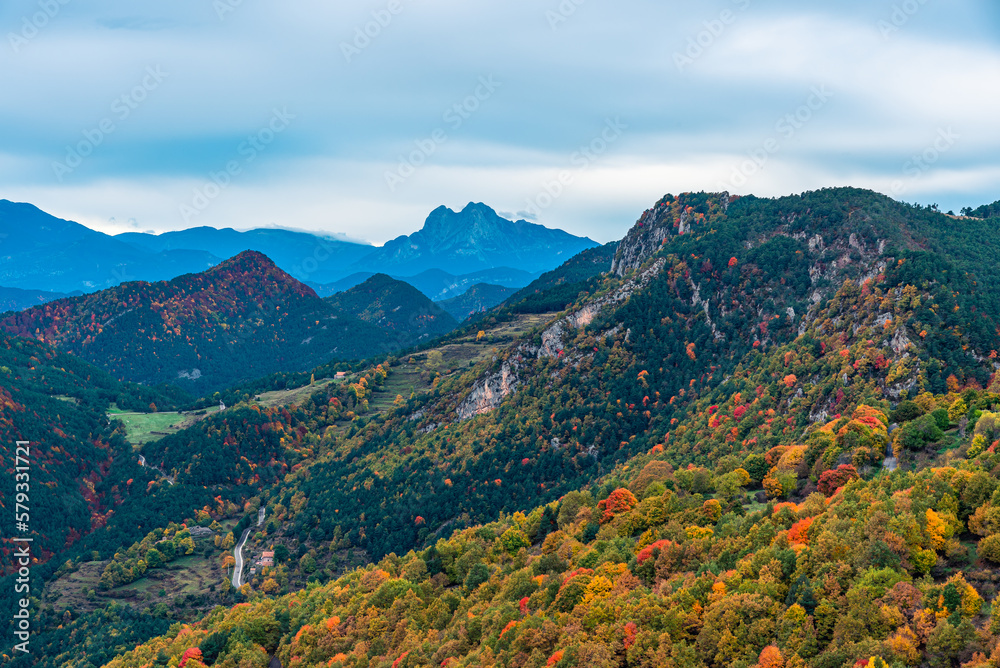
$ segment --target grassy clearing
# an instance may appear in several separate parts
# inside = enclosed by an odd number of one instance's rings
[[[322,389],[334,382],[339,382],[328,378],[316,381],[314,384],[296,388],[267,392],[260,394],[255,397],[255,402],[260,405],[268,407],[281,406],[290,406],[299,405],[313,393]]]
[[[207,416],[219,410],[216,406],[209,409],[192,412],[127,413],[114,410],[108,412],[109,418],[121,420],[125,424],[127,440],[135,446],[140,446],[157,440],[191,426]]]

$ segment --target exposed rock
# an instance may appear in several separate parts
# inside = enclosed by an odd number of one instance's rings
[[[692,231],[692,218],[687,211],[682,211],[675,222],[671,209],[671,203],[664,199],[659,202],[651,209],[647,210],[621,243],[610,271],[619,276],[624,276],[637,269],[658,251],[665,241],[672,237],[684,235]],[[729,200],[729,192],[724,192],[713,195],[724,210],[728,208]]]
[[[457,408],[458,419],[465,420],[492,411],[500,405],[506,397],[513,393],[520,383],[516,373],[517,362],[503,362],[501,370],[477,382],[470,393]]]
[[[604,308],[623,303],[635,292],[646,286],[665,267],[665,259],[659,259],[648,268],[609,294],[587,304],[577,311],[554,322],[541,333],[541,346],[536,348],[528,344],[522,344],[514,349],[508,360],[503,363],[500,370],[478,381],[472,390],[460,404],[456,410],[459,419],[463,420],[492,411],[521,385],[517,373],[526,358],[533,356],[539,359],[558,357],[565,348],[565,342],[569,331],[590,325]]]
[[[908,337],[904,327],[899,327],[894,334],[892,339],[890,345],[894,353],[898,355],[907,350],[912,345],[912,341]]]
[[[645,270],[609,294],[587,304],[579,310],[553,323],[542,334],[542,344],[537,353],[538,358],[557,357],[560,351],[565,349],[565,336],[571,329],[578,329],[589,325],[604,308],[624,303],[638,290],[642,289],[657,275],[663,270],[666,262],[662,257]]]

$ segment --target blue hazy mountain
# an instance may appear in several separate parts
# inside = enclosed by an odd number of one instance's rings
[[[111,236],[47,214],[31,205],[0,201],[0,287],[60,293],[93,292],[136,280],[152,281],[168,280],[184,274],[201,272],[247,250],[266,254],[279,268],[324,296],[347,290],[380,273],[408,282],[432,300],[439,301],[460,295],[474,284],[485,283],[518,289],[580,252],[598,245],[591,240],[528,222],[505,220],[487,205],[471,203],[459,212],[441,206],[431,213],[420,230],[379,247],[303,232],[279,229],[236,230],[201,227],[161,234],[127,233]]]
[[[325,236],[283,229],[256,229],[242,232],[229,228],[199,227],[160,234],[128,233],[118,234],[115,238],[138,248],[153,252],[197,249],[222,258],[229,258],[248,250],[264,253],[286,272],[298,280],[321,283],[339,280],[345,276],[346,268],[372,252],[372,245],[339,240]]]
[[[593,240],[574,236],[562,230],[552,229],[522,220],[514,222],[501,217],[490,207],[481,203],[470,203],[460,213],[443,206],[429,214],[421,231],[388,242],[354,265],[353,271],[377,271],[396,276],[414,276],[431,269],[443,269],[454,275],[468,274],[494,268],[504,267],[532,273],[553,269],[580,252],[598,245]]]
[[[316,288],[319,294],[332,294],[349,289],[380,273],[409,282],[430,298],[440,300],[459,294],[476,283],[487,282],[510,287],[524,287],[544,271],[554,268],[581,251],[598,245],[592,240],[524,221],[514,222],[503,218],[485,204],[470,203],[460,213],[443,206],[431,212],[420,231],[390,241],[380,248],[308,233],[277,229],[258,229],[245,232],[202,227],[156,235],[137,233],[119,234],[115,238],[147,251],[158,252],[196,249],[227,258],[247,250],[262,252],[293,277]]]
[[[457,276],[440,269],[431,269],[414,276],[393,276],[395,279],[406,282],[434,301],[441,301],[461,295],[477,284],[490,284],[506,288],[517,289],[522,288],[538,278],[539,274],[505,267],[499,267]],[[333,283],[323,284],[307,282],[320,296],[329,296],[349,289],[362,283],[373,276],[375,272],[358,272]]]
[[[156,281],[205,270],[219,263],[220,258],[202,250],[183,249],[155,252],[138,248],[74,222],[60,219],[43,212],[33,205],[0,200],[0,286],[49,292],[70,293],[75,291],[92,292],[132,280]]]
[[[439,306],[454,317],[458,322],[462,322],[474,315],[486,313],[504,302],[518,290],[514,288],[480,283],[471,287],[461,295],[439,302]]]
[[[36,290],[24,290],[17,288],[6,288],[0,287],[0,313],[11,311],[19,311],[67,297],[80,295],[84,293],[77,291],[71,294],[59,293]]]

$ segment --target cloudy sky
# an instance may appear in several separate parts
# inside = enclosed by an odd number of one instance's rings
[[[604,241],[620,238],[642,212],[666,192],[717,190],[773,196],[830,186],[855,185],[948,210],[1000,200],[1000,7],[995,0],[709,0],[508,0],[504,2],[381,0],[341,3],[312,0],[173,0],[168,3],[143,0],[5,0],[0,6],[0,198],[23,201],[105,231],[179,229],[199,225],[242,228],[279,226],[339,233],[377,243],[418,229],[433,207],[483,201],[500,211]]]

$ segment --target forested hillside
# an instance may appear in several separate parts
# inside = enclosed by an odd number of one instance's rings
[[[946,233],[952,220],[858,191],[826,191],[778,201],[695,195],[666,198],[643,217],[618,250],[614,270],[570,308],[484,365],[440,380],[433,392],[339,435],[329,432],[328,450],[261,496],[274,518],[258,540],[286,547],[287,559],[248,584],[249,605],[215,613],[200,624],[175,630],[111,664],[124,667],[187,658],[186,665],[264,665],[272,654],[289,666],[719,666],[990,665],[998,628],[991,615],[1000,526],[993,527],[998,412],[996,293],[987,279],[990,263],[964,249],[973,232]],[[338,557],[349,545],[365,548],[375,563],[314,588],[293,593],[303,577],[320,582],[338,574]]]
[[[412,286],[383,274],[376,274],[361,284],[325,300],[336,310],[395,334],[400,340],[399,348],[418,342],[425,342],[452,330],[459,324],[452,316]]]
[[[187,610],[169,631],[111,662],[112,666],[267,666],[274,655],[286,666],[649,666],[835,668],[865,665],[991,666],[997,642],[993,564],[1000,564],[1000,524],[993,518],[1000,437],[1000,286],[994,272],[1000,237],[984,221],[957,219],[860,190],[834,189],[774,200],[704,193],[665,197],[643,215],[619,246],[574,260],[525,297],[538,306],[521,311],[523,332],[499,345],[494,330],[444,340],[437,347],[377,360],[340,383],[321,384],[293,406],[266,406],[249,384],[236,406],[144,447],[143,454],[176,482],[175,494],[194,489],[209,499],[187,498],[170,521],[234,522],[227,500],[244,504],[234,535],[249,527],[248,551],[274,550],[276,563],[256,569],[240,590],[212,592],[224,608]],[[40,665],[87,665],[60,648]],[[140,552],[152,518],[122,542]],[[65,620],[81,633],[95,622],[90,613]],[[513,300],[494,319],[498,324],[518,312]],[[254,530],[258,505],[269,519]]]
[[[610,270],[618,247],[617,241],[583,251],[559,267],[544,274],[530,284],[507,299],[505,306],[516,312],[534,312],[541,313],[554,310],[561,310],[576,299],[581,291],[587,290],[589,282]]]
[[[117,378],[146,384],[173,383],[196,395],[279,371],[304,371],[335,358],[358,359],[399,349],[450,329],[455,322],[420,295],[415,295],[427,304],[428,313],[419,312],[421,306],[410,304],[397,322],[385,327],[358,305],[371,281],[339,297],[341,305],[323,301],[307,286],[288,276],[264,256],[250,250],[203,273],[186,275],[168,282],[126,284],[94,294],[60,300],[8,316],[0,322],[0,328],[12,334],[42,340],[101,367]],[[413,289],[400,283],[382,287],[381,299],[403,304]],[[408,291],[402,297],[392,295],[403,287]],[[366,308],[377,308],[373,300]]]
[[[991,204],[978,207],[974,209],[970,207],[965,208],[963,211],[963,215],[983,219],[1000,217],[1000,200]]]

